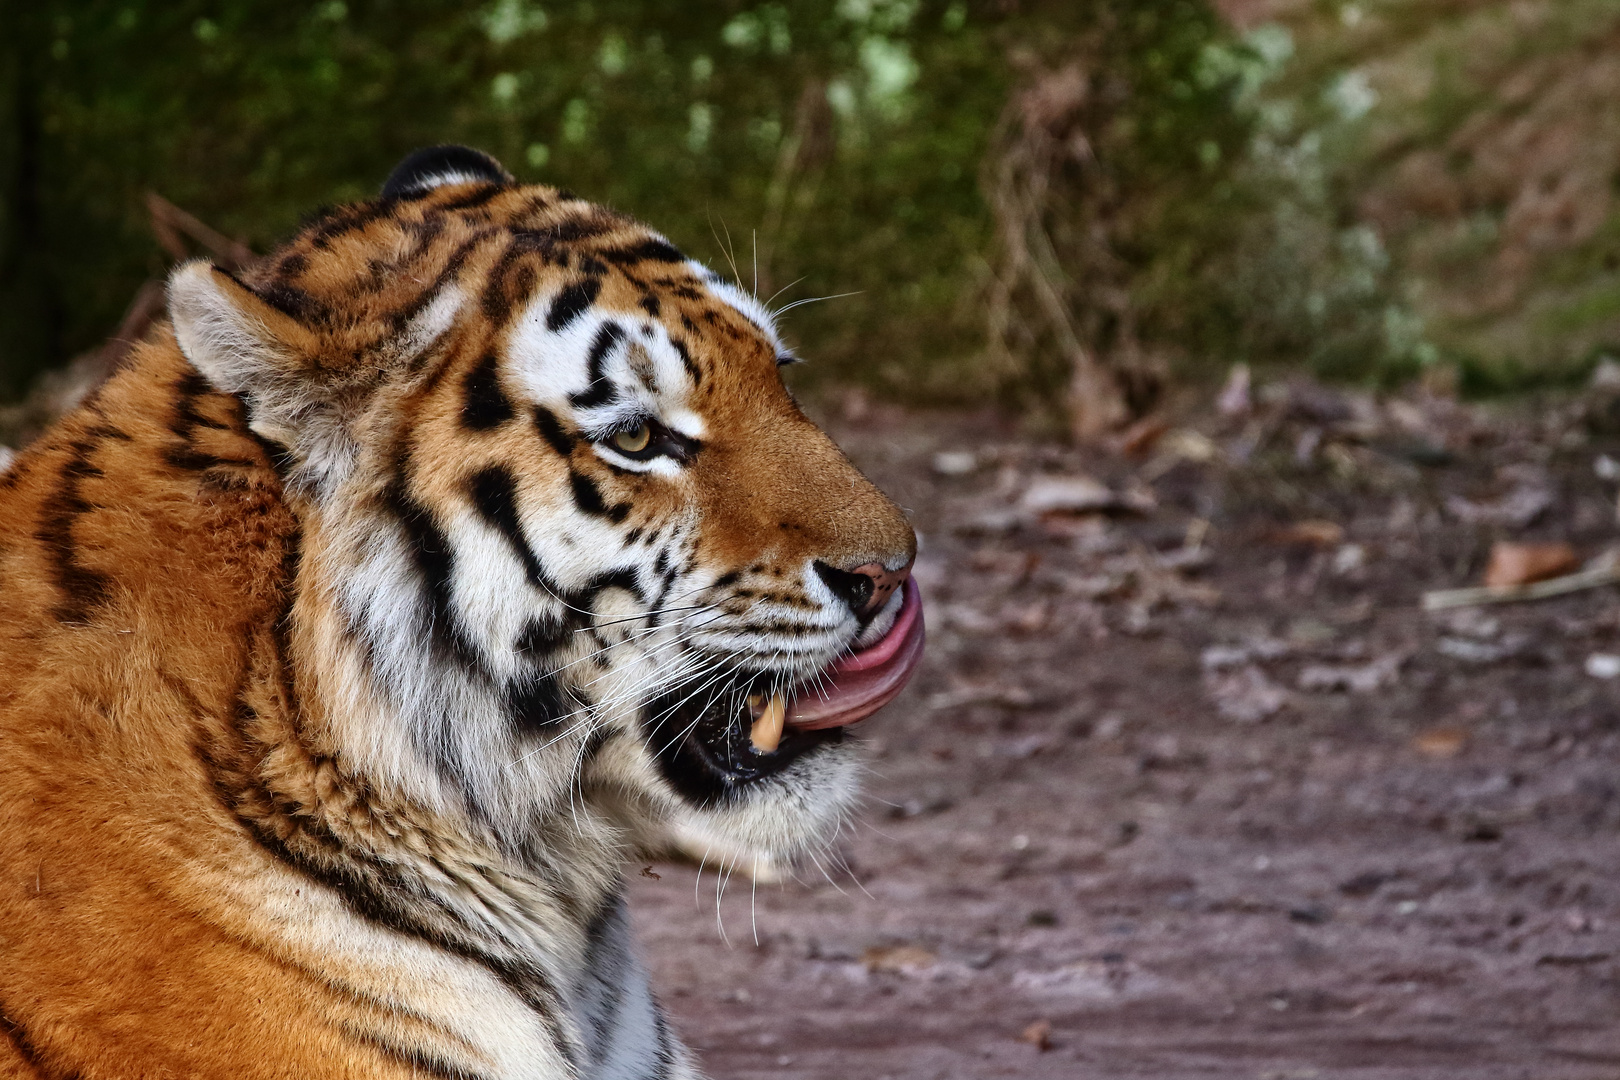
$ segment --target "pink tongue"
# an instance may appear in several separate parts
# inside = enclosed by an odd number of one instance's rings
[[[904,688],[923,653],[925,633],[920,594],[914,580],[904,582],[902,606],[894,624],[883,638],[868,648],[838,660],[824,671],[822,685],[793,700],[787,724],[800,729],[821,729],[852,724],[867,717],[891,701]]]

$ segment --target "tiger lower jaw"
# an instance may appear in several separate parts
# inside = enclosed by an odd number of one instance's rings
[[[806,757],[835,748],[844,741],[844,729],[804,730],[783,725],[788,704],[780,692],[751,694],[741,691],[694,697],[676,691],[653,700],[647,712],[653,718],[645,737],[663,775],[686,802],[703,807],[717,807],[736,802],[741,793],[784,774]],[[739,684],[745,688],[750,680],[741,679]]]
[[[808,747],[784,748],[797,750],[790,762],[763,776],[729,787],[723,798],[696,801],[682,791],[666,823],[677,844],[691,856],[715,863],[748,865],[756,875],[762,866],[776,870],[797,864],[827,848],[851,816],[858,801],[864,765],[858,741],[824,733],[806,733],[824,736]]]

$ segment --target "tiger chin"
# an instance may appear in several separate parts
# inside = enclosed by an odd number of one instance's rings
[[[519,185],[488,156],[440,146],[407,157],[373,201],[328,211],[260,263],[235,275],[201,262],[178,267],[168,283],[168,315],[103,387],[21,455],[0,484],[0,1077],[695,1078],[698,1069],[664,1020],[629,939],[621,868],[679,835],[731,858],[791,861],[828,842],[852,807],[861,763],[846,729],[895,697],[920,659],[924,633],[907,520],[797,408],[779,373],[793,359],[763,306],[636,222],[549,187]]]

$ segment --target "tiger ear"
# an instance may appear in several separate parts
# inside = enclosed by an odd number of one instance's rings
[[[421,196],[440,186],[463,183],[512,184],[515,180],[496,159],[481,151],[458,145],[441,145],[416,150],[397,165],[385,182],[381,195],[383,199],[407,199]]]
[[[168,308],[180,349],[193,366],[216,388],[243,398],[250,404],[253,430],[294,450],[318,432],[304,430],[322,409],[305,367],[320,347],[316,332],[264,300],[232,275],[204,261],[192,261],[174,270],[168,282]]]

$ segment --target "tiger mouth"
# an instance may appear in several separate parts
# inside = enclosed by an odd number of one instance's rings
[[[906,581],[899,614],[883,638],[828,665],[816,678],[796,687],[781,688],[777,676],[761,671],[740,672],[721,688],[697,695],[674,690],[651,703],[649,739],[664,774],[683,796],[700,805],[711,804],[778,773],[816,747],[842,741],[846,727],[871,715],[899,694],[921,660],[925,638],[920,595],[914,582]]]
[[[806,729],[786,728],[773,749],[761,749],[752,738],[759,695],[748,692],[752,685],[763,685],[769,676],[761,671],[737,676],[727,691],[686,701],[678,690],[652,703],[650,715],[658,718],[647,734],[663,773],[682,795],[700,806],[724,801],[746,787],[783,771],[805,754],[821,746],[842,741],[844,728]]]

